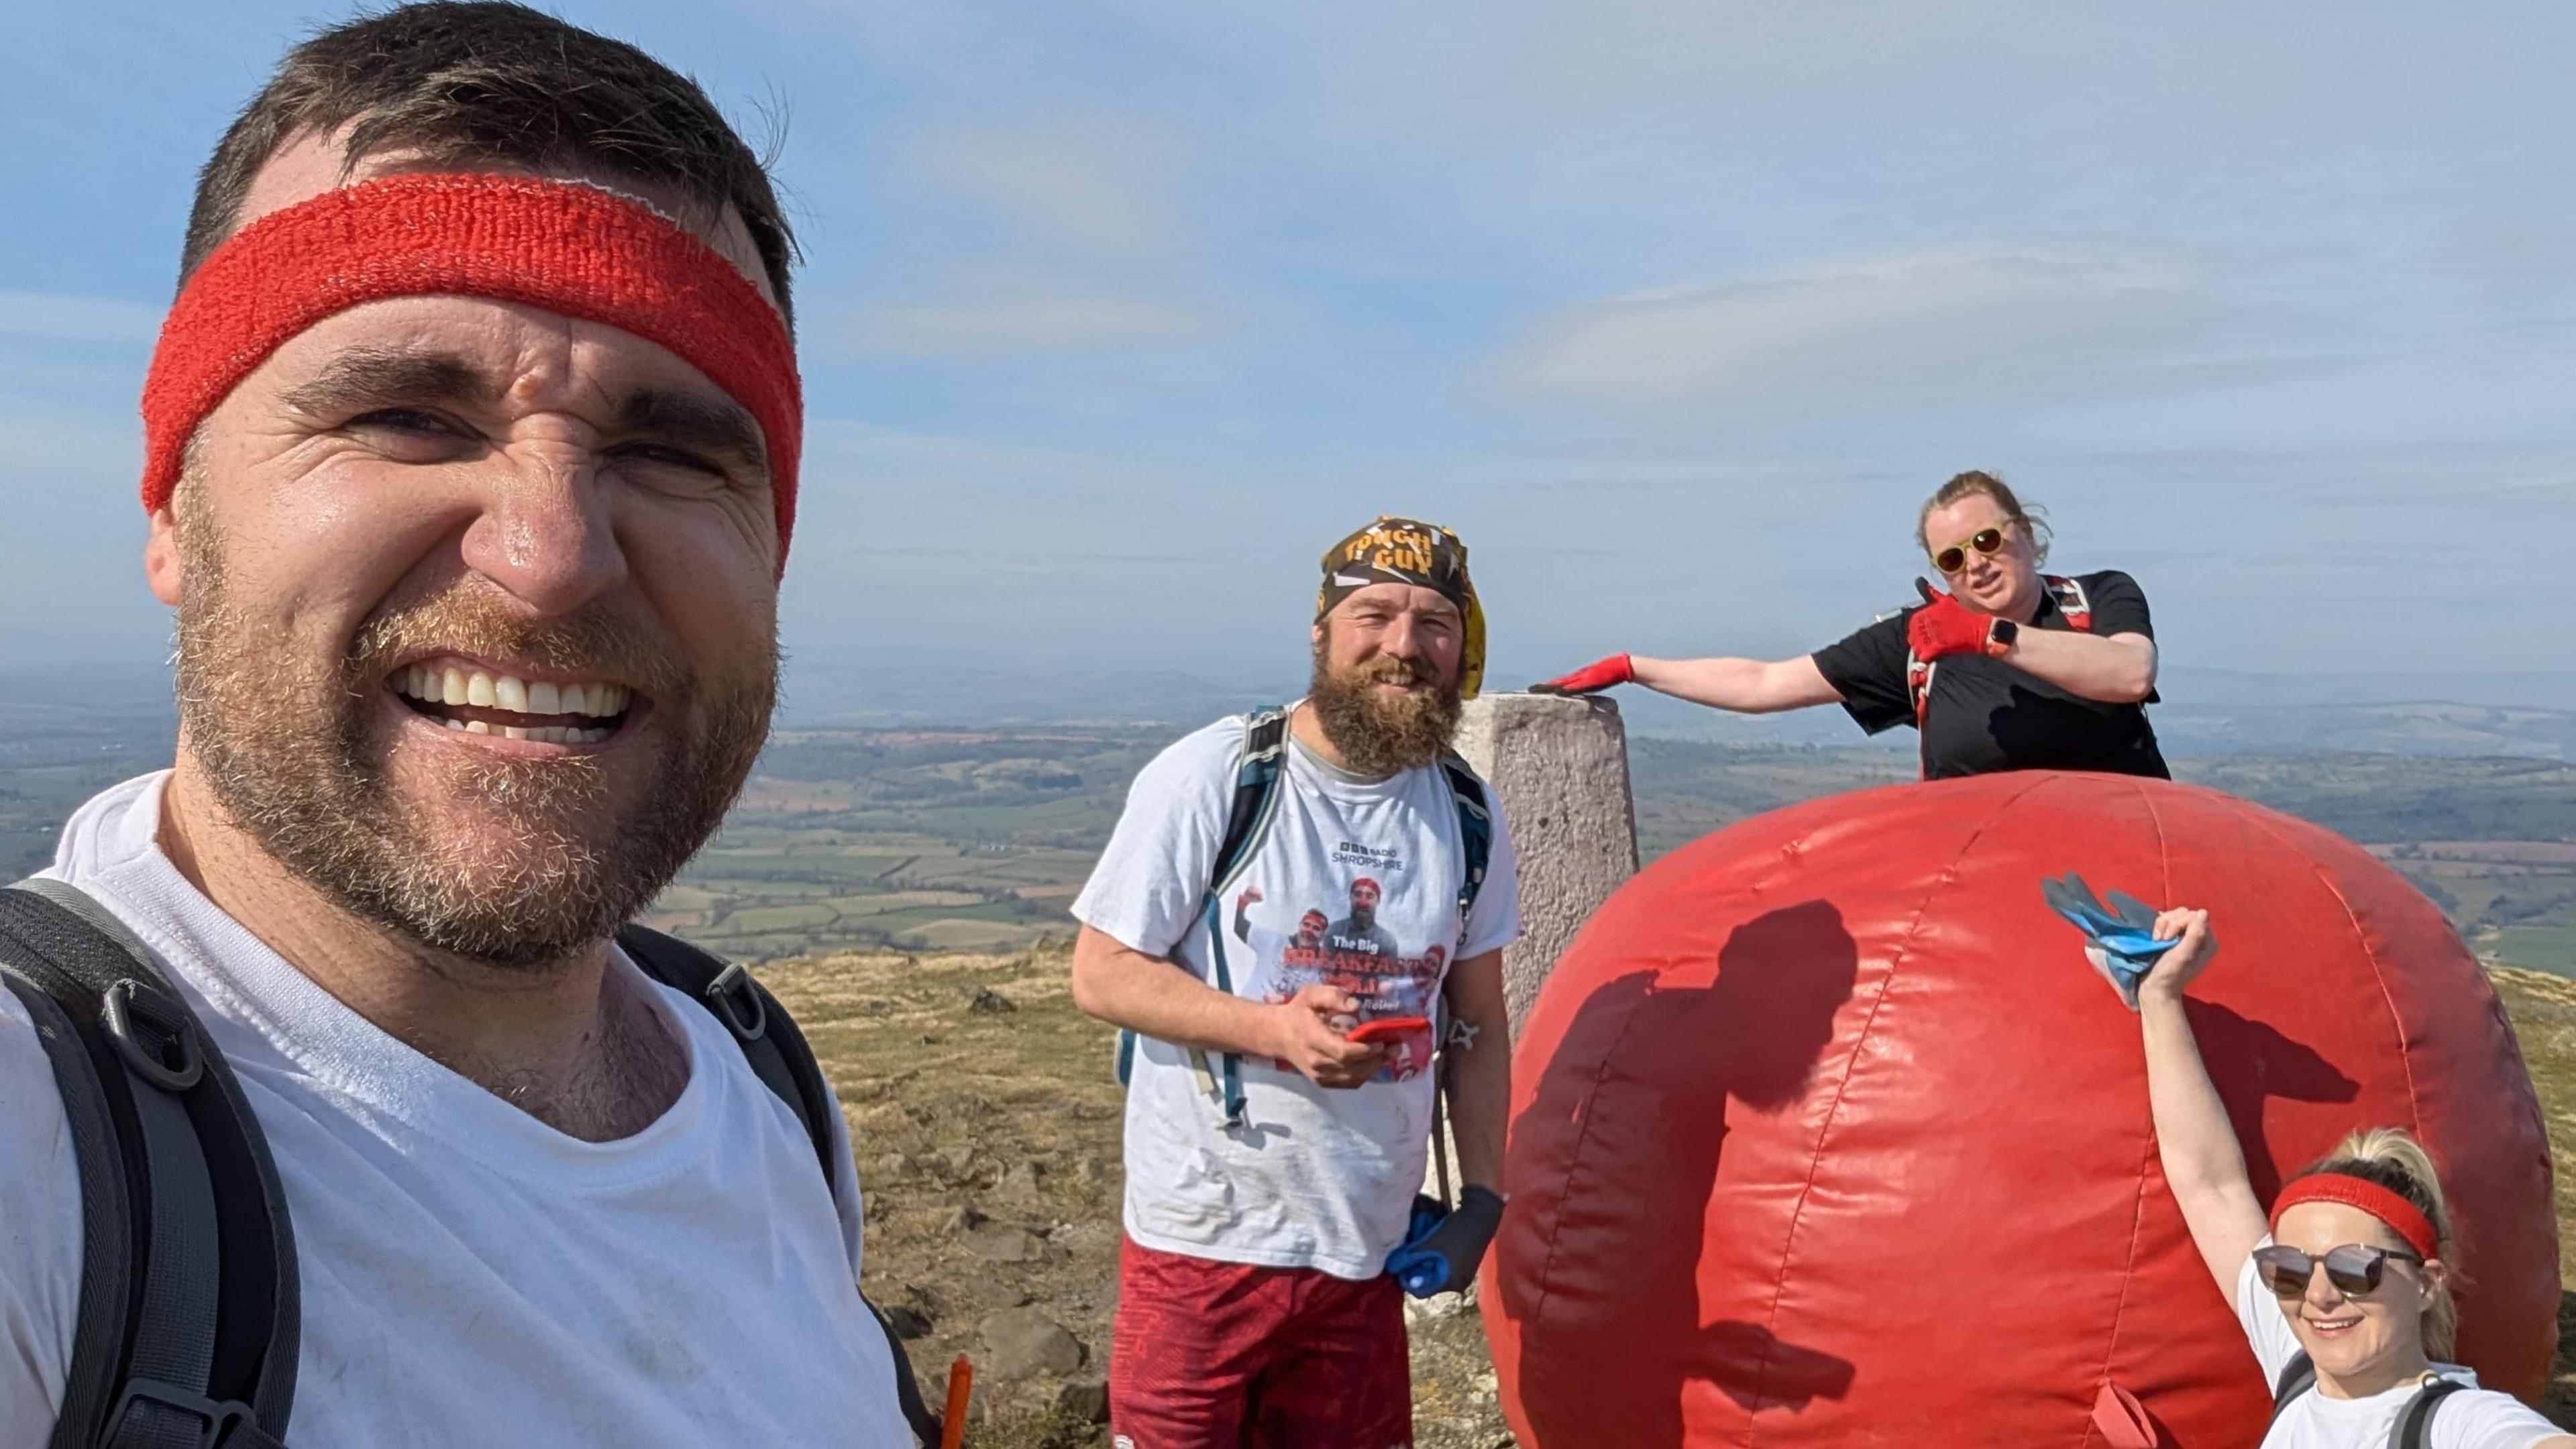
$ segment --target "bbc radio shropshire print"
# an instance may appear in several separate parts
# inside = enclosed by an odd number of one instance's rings
[[[1236,897],[1232,932],[1256,957],[1250,976],[1254,992],[1267,1003],[1287,1002],[1308,986],[1326,985],[1344,992],[1357,1003],[1350,1030],[1386,1042],[1391,1054],[1380,1080],[1405,1080],[1427,1068],[1432,1054],[1432,1009],[1447,963],[1446,947],[1430,943],[1409,955],[1376,914],[1383,892],[1378,879],[1357,870],[1393,868],[1392,854],[1346,843],[1336,853],[1337,862],[1352,870],[1344,899],[1310,903],[1293,918],[1285,914],[1294,904],[1271,914],[1262,891],[1249,887]]]

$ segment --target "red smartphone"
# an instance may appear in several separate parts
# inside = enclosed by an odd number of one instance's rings
[[[1394,1041],[1415,1033],[1428,1033],[1431,1024],[1427,1018],[1416,1016],[1377,1018],[1361,1024],[1346,1033],[1345,1040],[1355,1043],[1364,1044],[1382,1041]]]

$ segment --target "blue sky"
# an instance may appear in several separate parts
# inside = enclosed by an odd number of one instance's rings
[[[750,130],[785,115],[781,168],[807,252],[798,310],[813,425],[784,625],[799,670],[1167,668],[1276,679],[1299,670],[1316,553],[1379,510],[1437,518],[1466,535],[1493,619],[1496,678],[1512,683],[1608,652],[1795,654],[1908,597],[1914,505],[1954,470],[1992,467],[2053,511],[2060,566],[2128,568],[2150,591],[2170,665],[2297,672],[2567,671],[2576,460],[2576,11],[2557,5],[1520,4],[754,3],[563,6],[694,74]],[[194,169],[286,44],[335,7],[86,2],[11,8],[0,164],[0,602],[17,662],[151,663],[169,629],[139,580],[134,398],[171,277]]]

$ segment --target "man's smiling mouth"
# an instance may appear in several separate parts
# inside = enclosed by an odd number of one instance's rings
[[[606,680],[531,680],[453,658],[433,658],[396,670],[387,683],[412,711],[455,731],[558,744],[591,744],[609,739],[640,703],[629,686]]]

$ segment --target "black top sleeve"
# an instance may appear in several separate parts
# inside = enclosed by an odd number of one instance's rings
[[[2137,633],[2152,640],[2153,634],[2148,603],[2140,586],[2126,573],[2114,570],[2089,575],[2082,580],[2092,613],[2091,632],[2104,637],[2124,633]]]
[[[1868,733],[1875,734],[1898,725],[1914,723],[1914,711],[1907,681],[1906,613],[1900,613],[1865,627],[1811,655],[1821,674],[1841,695],[1846,712]],[[2138,605],[2139,616],[2143,619],[2143,600]]]

